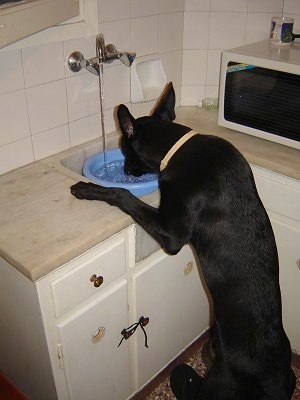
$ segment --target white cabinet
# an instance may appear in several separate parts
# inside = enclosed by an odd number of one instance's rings
[[[161,250],[156,251],[137,264],[135,260],[135,230],[132,226],[90,250],[46,277],[37,283],[54,377],[59,400],[82,400],[124,400],[148,381],[188,345],[202,333],[209,323],[209,306],[191,249],[187,245],[177,256],[168,256]],[[144,336],[142,328],[138,326],[134,333],[120,343],[122,336],[122,331],[138,321],[141,316],[149,317],[150,321],[144,328],[148,339],[149,348],[144,347]],[[92,276],[100,278],[102,283],[99,287],[94,287]]]
[[[159,371],[200,334],[209,325],[209,310],[208,301],[201,282],[194,257],[190,247],[185,246],[177,256],[168,256],[161,250],[139,264],[141,269],[133,277],[133,291],[135,295],[134,312],[136,319],[142,315],[149,318],[149,324],[145,327],[148,337],[148,348],[145,347],[145,338],[141,329],[137,330],[136,356],[137,362],[137,383],[139,387],[143,385]]]
[[[254,176],[259,194],[269,215],[273,229],[278,250],[280,271],[280,283],[282,299],[283,317],[283,324],[291,343],[292,348],[298,353],[300,353],[300,315],[299,311],[300,297],[300,182],[257,167],[253,167]]]
[[[95,400],[100,398],[104,400],[121,400],[129,396],[132,391],[132,378],[130,352],[130,343],[126,342],[118,347],[121,337],[121,330],[129,325],[129,302],[128,273],[134,265],[134,230],[132,226],[96,246],[41,280],[37,284],[45,326],[58,400]]]
[[[131,392],[131,383],[130,360],[129,343],[125,342],[118,348],[121,327],[129,326],[128,315],[128,309],[127,286],[126,281],[122,281],[91,302],[87,306],[82,308],[58,324],[58,331],[63,357],[63,362],[70,399],[75,400],[94,400],[98,399],[119,400],[127,398]]]
[[[0,48],[10,43],[14,42],[34,33],[69,19],[79,14],[79,4],[78,0],[24,0],[20,3],[16,2],[16,3],[9,2],[0,6]]]
[[[283,323],[287,334],[291,343],[292,348],[300,354],[300,314],[299,310],[300,298],[300,227],[293,224],[289,220],[289,223],[283,218],[278,215],[272,214],[270,212],[271,221],[277,244],[280,263],[280,282],[282,298],[283,316]]]

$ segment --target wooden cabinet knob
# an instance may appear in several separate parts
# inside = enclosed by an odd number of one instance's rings
[[[101,284],[103,283],[103,276],[101,276],[97,277],[96,274],[94,274],[90,277],[90,281],[94,283],[94,287],[98,287],[102,285]]]

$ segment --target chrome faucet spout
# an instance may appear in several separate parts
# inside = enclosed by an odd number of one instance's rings
[[[129,67],[131,66],[136,56],[136,53],[132,52],[118,52],[118,51],[115,45],[111,44],[109,44],[105,45],[104,35],[102,34],[98,34],[96,38],[96,55],[99,59],[99,63],[110,63],[114,61],[119,59],[123,64]]]
[[[98,58],[98,62],[100,63],[104,63],[105,61],[106,56],[105,55],[105,42],[104,35],[101,33],[96,36],[96,57]]]

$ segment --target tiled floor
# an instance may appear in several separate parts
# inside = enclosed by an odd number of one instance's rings
[[[201,351],[204,345],[208,342],[209,334],[207,333],[201,337],[189,348],[183,353],[173,362],[155,379],[146,387],[141,391],[131,398],[131,400],[175,400],[169,385],[169,378],[171,370],[177,365],[182,363],[186,363],[190,365],[202,376],[206,373],[206,368],[201,355]],[[293,359],[292,363],[294,371],[297,377],[297,382],[295,391],[292,400],[300,400],[300,355],[293,355]]]

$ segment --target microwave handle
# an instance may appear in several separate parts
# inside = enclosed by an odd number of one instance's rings
[[[300,34],[296,34],[292,33],[292,40],[293,42],[296,38],[300,38]]]

